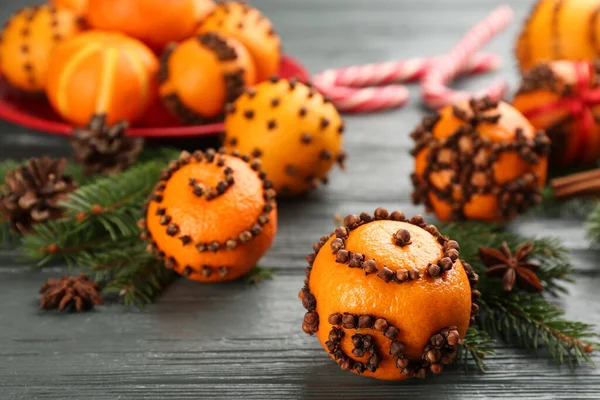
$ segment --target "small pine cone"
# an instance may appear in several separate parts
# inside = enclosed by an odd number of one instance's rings
[[[71,176],[64,176],[63,172],[67,163],[65,159],[59,159],[55,160],[48,157],[42,158],[33,158],[29,160],[22,166],[6,173],[4,192],[0,197],[0,215],[8,219],[12,229],[23,234],[33,232],[33,225],[62,217],[64,212],[61,202],[68,200],[68,194],[77,188]]]
[[[85,174],[101,173],[109,175],[121,172],[125,170],[134,163],[143,146],[143,139],[124,135],[129,123],[122,121],[112,126],[106,125],[106,114],[95,114],[85,128],[75,128],[69,138],[74,151],[74,159],[85,166]]]

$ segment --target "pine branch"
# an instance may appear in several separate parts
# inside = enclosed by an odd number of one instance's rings
[[[106,263],[102,264],[98,263],[92,269],[96,276],[96,280],[104,283],[103,293],[107,294],[116,293],[121,297],[126,305],[135,305],[140,307],[153,302],[176,277],[174,272],[165,268],[161,261],[145,251],[145,245],[138,240],[137,244],[125,244],[119,251],[113,250],[111,254],[91,258],[100,262],[104,256]]]
[[[593,364],[590,354],[597,343],[592,340],[598,337],[593,331],[593,326],[588,324],[564,319],[564,312],[538,294],[524,293],[516,293],[502,296],[493,295],[489,296],[480,305],[482,312],[480,320],[485,330],[491,333],[499,333],[507,343],[531,350],[536,350],[543,346],[547,349],[550,358],[560,364],[567,363],[572,369],[575,364],[581,365],[584,361]]]
[[[471,361],[473,362],[479,370],[483,372],[487,370],[487,366],[485,364],[484,357],[496,355],[494,347],[496,342],[486,331],[482,330],[475,326],[470,326],[463,340],[463,343],[457,354],[457,362],[464,365],[466,369]]]
[[[110,177],[101,178],[91,184],[81,187],[70,195],[68,201],[62,204],[67,210],[67,217],[79,223],[77,231],[95,230],[95,225],[101,225],[113,241],[121,237],[126,237],[138,234],[137,222],[141,217],[142,204],[149,196],[163,166],[163,163],[151,161],[131,168],[123,173]]]
[[[600,244],[600,202],[594,208],[589,215],[587,219],[586,225],[587,235],[590,240],[593,244]]]
[[[527,215],[533,217],[560,218],[566,218],[580,220],[585,220],[598,202],[598,199],[593,197],[578,197],[567,199],[557,199],[554,195],[552,188],[547,186],[542,193],[542,201],[540,204],[528,211]]]
[[[264,268],[260,266],[256,265],[248,274],[245,278],[245,283],[250,284],[257,285],[264,280],[272,280],[274,275],[273,270],[271,269]]]

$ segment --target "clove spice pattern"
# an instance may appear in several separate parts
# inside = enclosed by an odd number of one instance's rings
[[[440,114],[425,118],[411,135],[416,145],[410,153],[417,158],[423,151],[427,151],[426,166],[422,174],[414,173],[410,176],[414,185],[413,200],[415,204],[423,203],[428,210],[435,210],[431,198],[432,194],[451,209],[449,220],[464,219],[468,217],[465,213],[465,206],[476,197],[492,196],[498,199],[498,213],[504,219],[510,219],[542,201],[540,186],[544,178],[534,169],[517,178],[501,184],[496,181],[495,173],[496,167],[503,168],[496,163],[507,153],[516,153],[520,159],[532,166],[539,165],[550,152],[550,142],[543,131],[538,131],[532,140],[526,137],[522,128],[516,128],[515,141],[493,142],[479,133],[478,128],[480,124],[498,124],[502,114],[495,112],[498,107],[498,102],[485,98],[479,100],[471,100],[468,105],[469,110],[454,106],[452,110],[453,117],[460,120],[464,123],[446,138],[441,139],[434,136],[433,131],[442,119]],[[435,180],[441,175],[451,175],[449,183],[442,187]]]
[[[250,242],[260,235],[263,231],[263,227],[270,222],[270,214],[276,206],[275,201],[276,194],[272,187],[272,182],[267,179],[258,160],[250,160],[250,157],[234,152],[228,153],[222,147],[218,152],[213,149],[209,149],[204,152],[196,151],[191,154],[186,151],[182,152],[178,160],[171,161],[166,169],[161,172],[160,180],[156,185],[150,199],[144,206],[143,215],[147,214],[150,201],[158,204],[155,214],[159,219],[159,224],[163,226],[167,235],[178,238],[183,246],[194,246],[197,252],[202,253],[206,252],[233,251],[237,249],[239,245]],[[182,230],[178,224],[171,216],[168,209],[160,206],[163,200],[163,195],[169,180],[174,173],[184,166],[191,163],[213,164],[222,168],[223,176],[215,187],[207,187],[201,182],[193,178],[189,180],[189,189],[194,196],[203,197],[208,201],[212,201],[226,194],[227,190],[235,184],[234,172],[232,168],[226,165],[225,154],[238,158],[249,164],[262,181],[264,205],[254,224],[224,241],[194,242],[191,236]],[[146,219],[141,219],[138,225],[142,231],[141,238],[148,241],[147,251],[156,255],[163,260],[167,268],[180,270],[182,275],[189,277],[197,273],[205,277],[209,277],[216,273],[222,276],[226,276],[231,268],[227,266],[213,266],[209,265],[197,266],[180,266],[174,257],[166,255],[158,246],[147,227]]]
[[[317,299],[311,292],[309,286],[312,267],[320,251],[331,251],[337,263],[364,270],[366,276],[371,275],[389,284],[399,284],[420,279],[441,279],[444,273],[452,269],[459,258],[460,247],[458,243],[443,236],[435,226],[426,224],[422,216],[416,215],[408,220],[403,212],[395,211],[390,214],[386,208],[377,208],[373,215],[366,213],[347,215],[343,221],[344,225],[339,227],[329,236],[323,236],[313,246],[313,252],[307,256],[306,276],[303,287],[299,293],[299,298],[306,311],[302,325],[303,332],[312,335],[319,330],[321,319],[317,311]],[[341,311],[325,317],[332,328],[325,346],[341,368],[361,374],[365,371],[375,372],[379,366],[383,356],[394,356],[399,373],[408,378],[424,378],[427,372],[442,373],[444,365],[452,363],[456,356],[456,351],[462,342],[456,326],[448,327],[434,334],[424,348],[421,360],[410,360],[404,354],[404,344],[396,340],[400,330],[383,318],[368,314],[355,314]],[[378,265],[373,257],[351,251],[346,248],[347,241],[355,228],[378,220],[388,220],[406,222],[425,230],[432,235],[443,248],[444,253],[437,263],[428,265],[422,275],[417,268],[409,270],[393,270],[384,265]],[[460,260],[471,285],[471,296],[472,302],[470,323],[473,324],[479,309],[478,302],[482,294],[474,288],[478,282],[478,277],[469,264]],[[412,245],[410,231],[401,228],[391,236],[394,244],[401,248]],[[390,341],[387,355],[377,347],[372,336],[364,330],[380,332]],[[352,355],[346,354],[341,348],[341,342],[349,331],[355,331],[351,338],[353,345]],[[368,356],[366,361],[356,360]]]

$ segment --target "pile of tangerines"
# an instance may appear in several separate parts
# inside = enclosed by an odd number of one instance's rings
[[[45,93],[54,110],[65,120],[76,125],[84,125],[96,114],[106,114],[109,125],[123,119],[133,123],[147,118],[161,101],[184,122],[208,121],[222,117],[226,101],[234,100],[247,87],[277,74],[280,65],[281,51],[280,41],[271,24],[259,11],[242,2],[228,2],[216,4],[211,0],[50,0],[49,4],[24,8],[6,22],[0,44],[0,72],[10,84],[24,91]]]

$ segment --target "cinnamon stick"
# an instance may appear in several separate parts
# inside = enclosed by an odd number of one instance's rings
[[[594,169],[554,179],[550,181],[550,185],[554,191],[555,197],[561,199],[578,196],[600,196],[600,169]]]

